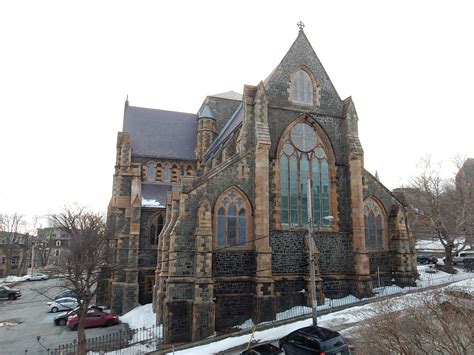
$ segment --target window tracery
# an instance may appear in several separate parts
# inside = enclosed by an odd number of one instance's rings
[[[377,201],[370,197],[365,200],[364,205],[365,236],[366,240],[366,247],[371,250],[379,250],[385,248],[384,242],[386,231],[386,221],[384,211],[383,209]]]
[[[232,188],[221,195],[216,204],[216,217],[215,219],[217,235],[217,247],[222,247],[233,246],[243,248],[248,248],[249,246],[247,242],[250,240],[251,229],[250,225],[251,221],[250,214],[250,205],[247,199],[239,190]]]
[[[279,159],[280,169],[280,213],[281,223],[285,225],[306,225],[309,221],[308,210],[309,198],[311,201],[313,223],[317,226],[330,226],[331,222],[330,187],[330,174],[327,149],[315,130],[312,126],[304,122],[299,122],[294,125],[287,134],[282,137]],[[310,181],[310,189],[308,189],[308,181]]]
[[[292,74],[291,79],[291,92],[290,96],[291,100],[295,102],[300,103],[311,105],[313,104],[313,83],[308,73],[305,70],[301,69]]]

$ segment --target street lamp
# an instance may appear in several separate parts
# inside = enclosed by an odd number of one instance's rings
[[[313,236],[313,218],[312,211],[311,180],[308,175],[307,189],[308,203],[307,202],[309,224],[308,222],[308,232],[307,239],[310,256],[310,272],[311,282],[312,314],[312,318],[313,326],[317,326],[317,303],[316,286],[315,273],[316,263],[314,255],[315,253],[315,246]],[[331,223],[334,217],[330,215],[321,218]],[[321,221],[319,221],[318,226],[318,232],[321,231]]]

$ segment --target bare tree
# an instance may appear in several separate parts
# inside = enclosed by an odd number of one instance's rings
[[[372,308],[358,315],[363,320],[353,332],[355,336],[354,341],[355,348],[366,354],[433,354],[437,353],[448,354],[472,354],[474,350],[474,336],[472,331],[474,324],[473,309],[459,304],[443,301],[443,293],[438,290],[427,294],[421,294],[414,296],[407,306],[406,302],[400,311],[400,305],[393,299],[374,304]],[[469,291],[461,292],[469,297]],[[470,302],[474,302],[471,298]]]
[[[25,223],[23,215],[16,213],[12,214],[0,214],[0,240],[3,244],[3,248],[6,259],[6,274],[9,275],[11,271],[11,260],[15,252],[19,253],[20,259],[22,259],[17,261],[21,265],[26,256],[26,252],[25,247],[27,247],[27,242],[25,234],[21,234],[21,230],[25,227]],[[18,277],[21,272],[22,268],[18,266],[17,271]],[[23,248],[23,256],[22,258],[19,251]]]
[[[86,354],[86,337],[84,327],[84,322],[87,311],[96,294],[96,286],[98,279],[100,270],[106,261],[106,255],[107,243],[105,223],[103,215],[89,211],[82,207],[74,206],[76,207],[67,207],[60,213],[51,215],[49,218],[53,226],[65,232],[69,237],[69,251],[68,255],[62,258],[54,270],[59,275],[65,279],[67,287],[79,293],[81,299],[79,305],[78,315],[79,319],[78,329],[78,350],[77,354]]]
[[[444,247],[446,271],[450,272],[454,272],[453,263],[453,258],[456,253],[464,249],[470,232],[472,235],[474,217],[473,212],[474,199],[466,183],[465,179],[450,179],[442,178],[440,165],[436,165],[432,163],[430,158],[423,158],[421,161],[421,173],[412,180],[412,187],[418,190],[420,193],[414,207],[419,211],[419,216],[411,226],[415,235],[425,233],[429,233],[437,238]],[[458,160],[457,163],[458,168],[462,166],[462,161]]]

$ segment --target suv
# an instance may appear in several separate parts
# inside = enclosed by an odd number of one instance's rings
[[[12,289],[6,286],[0,286],[0,298],[7,298],[10,300],[14,300],[21,296],[21,291],[18,289]]]
[[[311,326],[299,329],[287,335],[279,341],[279,347],[284,350],[286,354],[306,354],[323,353],[327,355],[336,354],[341,355],[346,354],[350,354],[348,346],[345,342],[340,333],[326,328],[315,326]]]
[[[438,259],[435,257],[431,255],[417,255],[416,257],[416,261],[421,264],[437,264]]]

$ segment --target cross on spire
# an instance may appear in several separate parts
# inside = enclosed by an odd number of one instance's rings
[[[301,21],[300,20],[297,24],[298,28],[299,26],[299,31],[302,31],[303,30],[305,26],[303,22]]]

